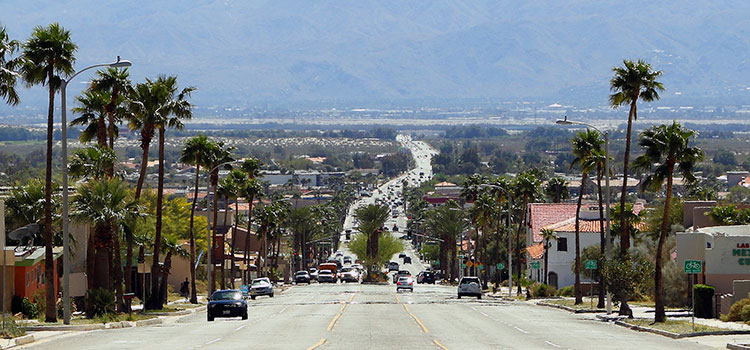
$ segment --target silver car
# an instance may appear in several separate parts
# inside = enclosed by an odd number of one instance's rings
[[[411,292],[413,292],[413,286],[414,282],[412,278],[408,277],[404,276],[406,277],[400,277],[397,282],[396,286],[396,290],[398,291],[402,289],[407,289]]]
[[[270,281],[270,279],[266,277],[258,278],[252,280],[250,291],[250,296],[254,301],[257,296],[267,295],[273,298],[274,295],[273,286]]]
[[[478,300],[482,298],[482,294],[481,285],[478,277],[463,277],[460,281],[458,287],[458,299],[461,299],[462,296],[476,296]]]

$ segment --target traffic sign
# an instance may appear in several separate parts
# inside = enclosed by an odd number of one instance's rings
[[[497,269],[501,270],[505,268],[505,265],[502,263],[497,263],[496,265]]]
[[[532,261],[531,264],[531,268],[534,269],[540,269],[540,262],[538,261]]]
[[[481,270],[484,268],[483,264],[479,263],[478,262],[477,267],[480,271]]]
[[[585,260],[585,269],[589,270],[593,270],[597,269],[597,261],[595,260]]]
[[[702,271],[702,261],[700,260],[686,260],[685,263],[684,268],[684,272],[687,274],[700,274]]]
[[[462,263],[461,266],[462,268],[466,268],[467,266],[467,265]]]
[[[466,264],[467,267],[473,267],[474,265],[475,264],[471,261],[468,261]]]

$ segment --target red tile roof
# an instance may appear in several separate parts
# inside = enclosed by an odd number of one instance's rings
[[[542,229],[552,229],[556,232],[575,232],[575,210],[571,217],[556,223],[549,224],[542,227]],[[587,220],[581,219],[579,223],[579,232],[590,233],[597,233],[601,232],[601,221],[598,219],[593,220],[585,219]],[[645,208],[642,203],[635,203],[633,209],[634,213],[637,214]],[[647,225],[643,222],[636,225],[639,230],[644,230]]]
[[[532,259],[540,259],[542,258],[544,254],[544,250],[543,243],[541,242],[530,246],[526,247],[526,251]]]
[[[532,231],[532,242],[542,242],[542,237],[540,231],[544,226],[560,222],[575,216],[576,208],[576,203],[530,203],[528,208],[529,212],[529,227]]]

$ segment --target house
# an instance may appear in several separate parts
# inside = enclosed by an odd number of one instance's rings
[[[6,302],[8,302],[15,296],[22,298],[26,297],[31,298],[38,292],[44,293],[46,288],[46,284],[50,282],[45,278],[45,247],[41,246],[34,246],[30,247],[20,246],[5,246],[6,257],[5,255],[6,265],[0,260],[0,266],[4,266],[8,266],[5,277],[6,283]],[[62,247],[53,247],[54,273],[55,276],[60,276],[61,260],[63,249]],[[54,292],[56,296],[60,288],[60,278],[54,278],[52,282],[54,285]]]

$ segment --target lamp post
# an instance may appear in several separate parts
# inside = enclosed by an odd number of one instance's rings
[[[508,296],[511,297],[512,289],[513,285],[512,268],[512,237],[510,225],[510,213],[512,209],[514,200],[511,192],[504,188],[500,186],[491,184],[483,184],[479,187],[488,187],[498,189],[507,195],[509,200],[508,215],[508,219],[506,222],[506,226],[508,234],[508,256],[509,288],[509,292]]]
[[[90,69],[102,67],[122,68],[131,66],[131,62],[127,60],[121,60],[118,55],[116,62],[92,65],[85,68],[77,72],[67,79],[61,80],[61,139],[62,161],[62,176],[63,198],[62,208],[63,226],[63,299],[64,311],[63,320],[66,325],[70,325],[70,253],[68,199],[68,180],[67,157],[67,127],[66,114],[67,110],[66,103],[66,89],[71,80],[83,72]]]
[[[212,258],[212,240],[211,217],[210,212],[207,215],[207,233],[208,245],[206,270],[208,282],[209,296],[213,291],[213,266],[214,266]],[[225,162],[213,167],[208,173],[209,178],[213,172],[217,169],[223,166],[233,164],[237,164],[243,162],[238,160],[231,161]],[[210,187],[207,186],[207,195],[206,200],[210,195]],[[216,196],[216,186],[214,186],[214,196]],[[227,214],[225,211],[225,215]],[[224,263],[222,260],[222,264]]]
[[[607,130],[603,131],[596,127],[588,123],[568,120],[566,115],[563,120],[556,120],[556,124],[561,125],[581,125],[595,130],[603,134],[605,139],[605,159],[604,163],[605,179],[605,185],[606,189],[605,194],[605,204],[606,208],[605,215],[606,220],[605,231],[605,245],[604,249],[605,253],[605,257],[609,255],[611,234],[610,227],[610,181],[609,158],[609,131]],[[607,290],[606,297],[606,306],[608,315],[612,312],[612,301],[610,292]]]

